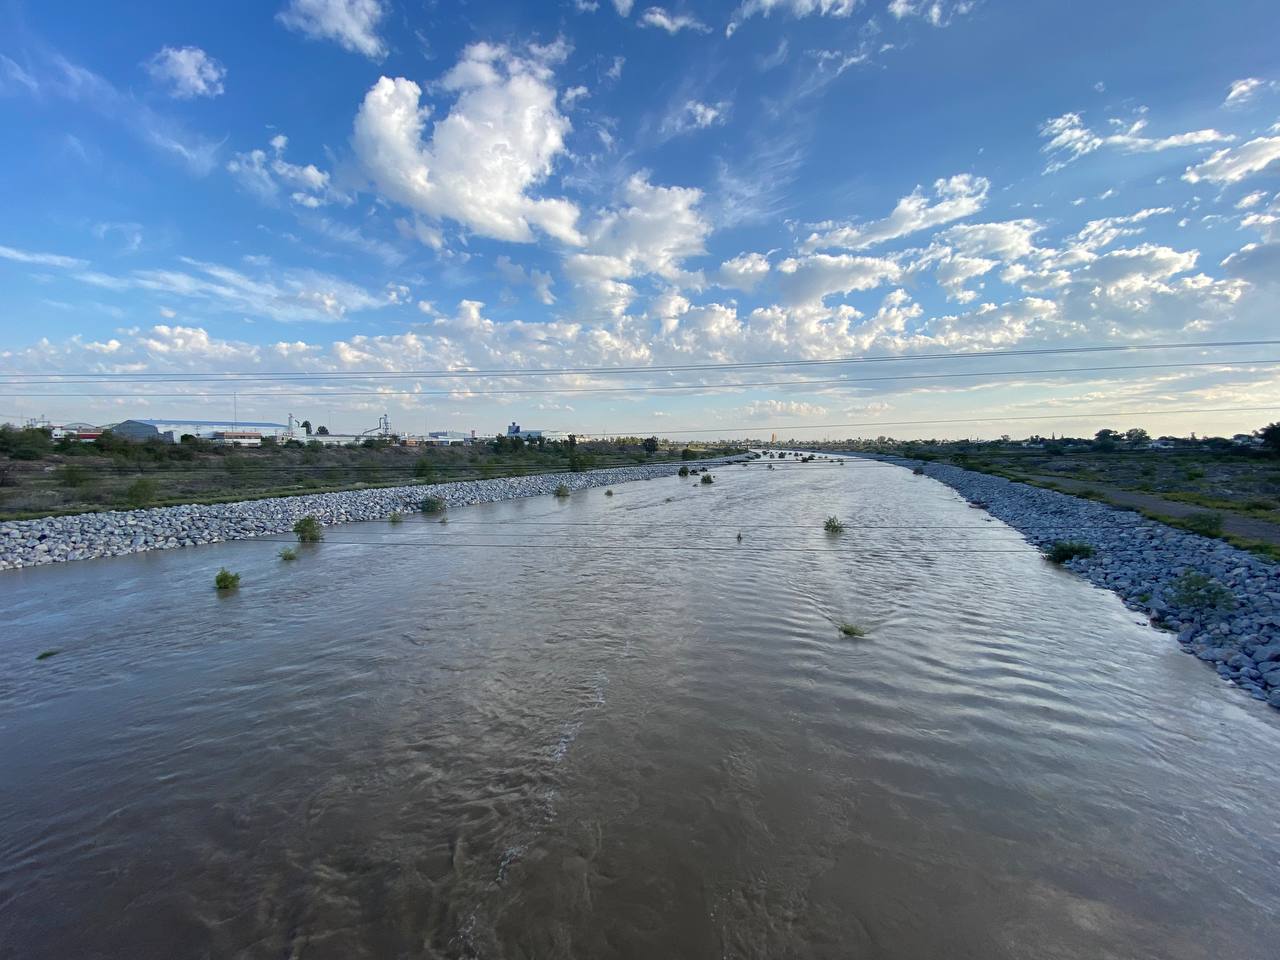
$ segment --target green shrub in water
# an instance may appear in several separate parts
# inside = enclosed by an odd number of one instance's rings
[[[285,547],[279,551],[278,556],[282,561],[292,561],[297,559],[298,554],[295,548]]]
[[[845,529],[844,524],[834,515],[828,517],[825,521],[823,527],[827,533],[836,534],[843,533]]]
[[[233,573],[224,567],[219,570],[215,576],[215,585],[217,590],[224,591],[231,590],[237,588],[240,582],[240,575],[237,573]]]
[[[570,496],[570,491],[566,484],[561,483],[554,489],[554,495],[558,498],[566,498]]]
[[[700,484],[708,485],[714,483],[714,479],[712,475],[708,473],[704,473],[701,477]]]
[[[292,528],[300,543],[315,543],[323,540],[323,531],[319,522],[314,516],[307,516],[297,520]]]
[[[446,510],[447,504],[443,498],[436,496],[429,496],[422,501],[421,508],[422,512],[426,514],[438,514]]]

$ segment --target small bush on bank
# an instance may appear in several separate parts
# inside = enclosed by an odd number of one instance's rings
[[[1223,531],[1223,517],[1221,513],[1205,512],[1197,512],[1180,519],[1179,525],[1192,532],[1207,537],[1220,537]]]
[[[570,491],[566,484],[561,483],[554,489],[554,495],[558,498],[566,498],[570,496]]]
[[[288,547],[283,547],[278,553],[278,557],[283,561],[292,561],[297,559],[298,554],[295,548]]]
[[[234,589],[238,587],[240,582],[240,574],[231,572],[224,567],[219,570],[215,576],[215,586],[217,590],[224,591]]]
[[[838,517],[833,515],[826,518],[823,528],[827,533],[836,534],[844,533],[845,527]]]
[[[714,477],[708,473],[704,473],[700,479],[701,484],[708,485],[714,483]]]
[[[436,471],[434,465],[430,459],[424,456],[419,458],[415,463],[414,468],[414,478],[430,483],[434,480]]]
[[[136,509],[141,509],[150,505],[156,498],[158,491],[158,484],[153,480],[145,478],[140,478],[128,486],[125,491],[125,499],[128,505]]]
[[[1073,559],[1091,557],[1094,553],[1094,548],[1090,544],[1072,541],[1059,541],[1054,543],[1046,557],[1055,564],[1062,564]]]
[[[867,635],[865,629],[856,624],[847,622],[843,622],[839,625],[839,629],[842,635],[857,638],[862,638]]]
[[[391,524],[399,524],[403,522],[404,518],[402,514],[398,511],[393,511],[390,515],[388,519]]]
[[[305,516],[294,523],[293,530],[300,543],[315,543],[323,540],[323,532],[320,524],[314,516]]]
[[[78,488],[89,484],[92,478],[88,470],[79,464],[65,464],[58,473],[57,477],[62,486],[69,488]]]
[[[443,498],[436,496],[429,496],[422,501],[421,508],[422,512],[429,515],[438,514],[443,512],[447,509],[447,504]]]
[[[1232,609],[1235,605],[1235,597],[1226,587],[1217,580],[1205,574],[1194,571],[1187,571],[1178,577],[1172,584],[1168,593],[1169,598],[1178,608],[1206,611]]]

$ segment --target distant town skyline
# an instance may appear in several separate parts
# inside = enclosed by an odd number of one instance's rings
[[[370,428],[384,412],[405,431],[501,431],[510,420],[548,431],[724,437],[1091,435],[1101,427],[1232,436],[1280,419],[1279,345],[1280,278],[1280,7],[1252,0],[1196,5],[915,0],[756,0],[639,5],[627,0],[419,5],[387,0],[281,0],[193,6],[10,3],[0,14],[0,115],[11,146],[0,159],[5,215],[0,221],[0,420],[307,419],[345,433]],[[858,365],[767,366],[852,356],[919,358]],[[1096,354],[1040,351],[1156,343],[1170,348]],[[463,368],[503,373],[452,378],[434,374]]]

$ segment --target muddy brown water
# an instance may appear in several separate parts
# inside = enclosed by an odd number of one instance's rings
[[[1105,593],[1044,562],[1012,532],[932,480],[880,464],[723,467],[710,487],[672,478],[574,494],[452,510],[448,522],[345,525],[286,564],[275,543],[243,542],[0,574],[0,956],[19,958],[960,958],[1273,958],[1280,947],[1280,714],[1240,695]],[[224,564],[244,576],[238,592],[218,596],[211,577]],[[832,512],[849,526],[837,539],[819,529]],[[844,620],[866,628],[862,640],[840,634]]]

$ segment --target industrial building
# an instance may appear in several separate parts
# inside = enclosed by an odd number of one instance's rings
[[[527,441],[535,441],[542,440],[550,442],[567,441],[571,434],[561,431],[551,431],[539,429],[531,429],[527,430],[521,427],[517,422],[513,421],[507,428],[506,437],[521,439]]]
[[[281,440],[290,438],[293,432],[288,424],[274,422],[185,420],[131,419],[109,426],[113,435],[134,441],[160,440],[170,443],[180,442],[182,437],[187,435],[214,442],[240,446],[258,446],[266,435]]]

